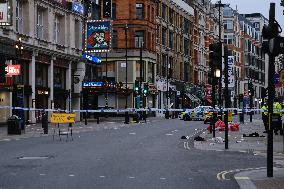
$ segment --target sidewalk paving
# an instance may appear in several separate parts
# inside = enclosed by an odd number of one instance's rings
[[[240,131],[229,131],[229,149],[225,150],[225,144],[223,141],[225,137],[224,131],[220,132],[217,129],[216,134],[216,138],[211,138],[214,136],[208,132],[204,132],[199,136],[204,137],[205,141],[194,141],[195,148],[202,150],[229,151],[237,151],[241,153],[251,153],[254,155],[260,155],[266,157],[267,149],[267,134],[263,133],[264,127],[261,118],[253,119],[253,122],[245,121],[245,123],[240,125]],[[239,185],[243,189],[280,189],[284,188],[284,171],[283,136],[279,135],[273,135],[274,151],[274,177],[270,178],[267,177],[267,171],[266,167],[259,169],[239,172],[234,176]],[[243,137],[243,134],[250,134],[255,132],[259,133],[260,136],[263,135],[264,137]],[[235,121],[236,124],[236,118]]]
[[[74,123],[73,125],[72,123],[72,130],[73,134],[78,133],[84,132],[97,131],[105,129],[118,129],[124,127],[129,127],[135,125],[137,125],[137,123],[130,122],[129,124],[124,124],[124,117],[112,118],[114,117],[111,117],[107,118],[103,118],[101,119],[99,124],[98,125],[96,119],[88,119],[88,122],[86,126],[84,121]],[[36,124],[25,125],[25,132],[23,132],[23,130],[21,135],[8,135],[7,132],[7,126],[1,126],[0,129],[0,142],[7,141],[24,139],[25,138],[37,137],[46,136],[53,136],[54,130],[55,128],[56,134],[55,132],[56,137],[58,135],[58,131],[57,124],[51,123],[49,123],[48,130],[48,134],[43,134],[43,130],[41,122]],[[60,124],[59,127],[62,132],[66,132],[68,129],[68,124]],[[147,123],[155,121],[158,118],[150,117],[152,118],[147,118]],[[144,124],[144,121],[140,121],[140,123]]]

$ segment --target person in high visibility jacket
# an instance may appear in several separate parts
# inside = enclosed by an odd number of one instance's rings
[[[264,133],[267,133],[268,129],[268,107],[266,103],[264,103],[261,108],[263,110],[262,115],[262,119],[264,126],[265,130]]]
[[[282,110],[282,106],[281,105],[276,98],[275,101],[273,105],[273,116],[278,118],[278,121],[273,122],[273,127],[275,135],[278,135],[278,131],[280,131],[280,134],[283,134],[282,127],[282,112],[279,112]]]

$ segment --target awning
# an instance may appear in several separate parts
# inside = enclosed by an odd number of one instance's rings
[[[189,94],[191,93],[186,93],[186,97],[187,95],[188,97],[191,101],[196,101],[196,100],[193,95]]]
[[[193,98],[194,96],[195,101],[201,101],[196,95],[192,94]]]

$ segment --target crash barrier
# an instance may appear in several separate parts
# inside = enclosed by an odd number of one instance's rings
[[[141,108],[137,109],[137,108],[117,109],[98,109],[94,110],[94,109],[81,110],[72,109],[74,110],[54,109],[49,109],[29,108],[17,107],[7,106],[0,106],[0,109],[10,109],[15,110],[32,111],[51,112],[66,112],[66,113],[70,112],[77,113],[75,112],[89,113],[93,113],[97,112],[101,113],[105,112],[106,113],[114,113],[133,112],[145,111],[148,112],[158,112],[156,111],[163,112],[167,112],[165,111],[174,112],[190,112],[196,110],[194,109],[172,109],[146,108]],[[222,109],[213,109],[209,111],[214,112],[215,112],[236,111],[239,113],[261,112],[268,112],[268,110],[258,109],[249,109],[229,108],[224,108]],[[280,110],[274,110],[273,112],[275,113],[284,112],[284,108]]]

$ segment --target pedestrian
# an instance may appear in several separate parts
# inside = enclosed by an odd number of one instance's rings
[[[277,118],[277,121],[273,122],[273,128],[275,135],[278,135],[278,131],[280,131],[280,134],[283,134],[282,127],[282,111],[281,113],[282,107],[280,103],[279,103],[277,98],[274,99],[273,110],[273,117]]]
[[[265,131],[262,133],[267,133],[268,129],[268,107],[266,103],[264,102],[262,106],[261,105],[262,113],[262,120],[264,125]]]

